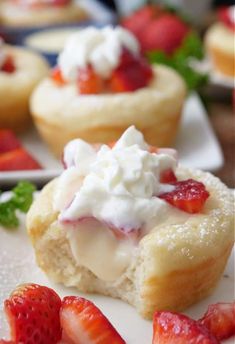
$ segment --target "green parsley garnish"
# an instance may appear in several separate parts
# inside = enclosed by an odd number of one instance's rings
[[[19,224],[19,220],[17,216],[16,210],[20,210],[22,212],[26,213],[28,210],[33,200],[33,194],[36,188],[32,183],[26,181],[22,181],[17,184],[18,185],[11,190],[12,194],[9,200],[0,202],[0,225],[7,228],[16,228]]]
[[[203,74],[198,72],[190,66],[189,61],[192,57],[200,61],[203,57],[203,46],[201,40],[197,34],[191,31],[186,37],[180,48],[171,56],[166,55],[163,51],[157,51],[149,52],[147,57],[151,63],[163,64],[173,68],[183,77],[186,83],[189,90],[197,89],[206,84],[208,80],[208,74]]]

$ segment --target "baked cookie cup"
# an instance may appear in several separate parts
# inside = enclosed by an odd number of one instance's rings
[[[222,23],[215,23],[207,32],[205,38],[205,44],[208,55],[212,63],[214,69],[224,75],[232,77],[235,75],[235,66],[234,68],[235,62],[234,41],[235,37],[234,32],[235,31],[228,28]]]
[[[39,27],[47,25],[65,24],[73,22],[77,22],[88,18],[87,13],[83,9],[73,2],[64,6],[48,6],[37,8],[23,7],[14,3],[10,1],[3,1],[0,5],[0,9],[1,11],[0,15],[1,25],[14,28],[28,28]]]
[[[116,141],[120,136],[130,125],[134,124],[144,135],[146,141],[150,144],[158,146],[168,146],[173,144],[179,124],[186,93],[185,84],[179,75],[173,70],[167,67],[161,65],[153,67],[154,76],[149,85],[133,92],[100,94],[96,95],[79,95],[75,84],[70,84],[60,87],[50,78],[43,80],[34,91],[30,101],[30,105],[33,119],[40,134],[45,141],[56,156],[60,156],[66,143],[71,140],[78,137],[91,143],[101,142],[105,143]],[[47,102],[43,101],[47,98]]]
[[[35,53],[29,51],[18,47],[6,46],[5,49],[7,54],[11,56],[14,62],[15,69],[13,73],[8,73],[0,71],[0,128],[8,128],[18,132],[22,131],[27,128],[31,121],[29,109],[29,99],[32,92],[37,83],[47,75],[49,70],[49,67],[45,59]]]
[[[77,287],[80,292],[97,293],[121,299],[133,305],[143,317],[150,319],[156,309],[161,310],[182,310],[210,294],[214,289],[222,274],[234,243],[233,212],[233,200],[230,191],[215,177],[208,173],[178,167],[176,173],[178,180],[190,178],[203,182],[210,194],[208,199],[201,213],[192,215],[179,210],[173,210],[172,206],[167,220],[154,228],[139,241],[128,267],[115,281],[104,281],[74,259],[70,244],[66,236],[66,230],[58,220],[58,214],[53,207],[53,198],[58,185],[58,179],[53,180],[44,188],[31,207],[27,216],[27,229],[34,248],[38,264],[53,281],[69,286]]]

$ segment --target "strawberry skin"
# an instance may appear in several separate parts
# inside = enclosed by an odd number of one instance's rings
[[[160,312],[156,311],[154,315],[153,322],[153,337],[152,344],[219,344],[216,338],[211,335],[207,329],[207,328],[200,324],[196,321],[182,314],[165,311]]]
[[[7,171],[26,170],[33,170],[42,169],[41,165],[23,148],[18,148],[8,152],[0,154],[0,171]]]
[[[172,205],[186,212],[191,213],[199,213],[202,209],[206,201],[209,196],[209,192],[206,189],[203,183],[196,181],[192,179],[187,179],[189,180],[179,181],[171,183],[176,188],[170,192],[164,193],[158,196],[159,198],[163,199]]]
[[[203,317],[198,322],[202,324],[219,340],[223,340],[235,335],[235,302],[231,303],[220,303],[214,304],[209,306],[207,311]]]
[[[177,181],[177,179],[175,175],[173,170],[172,169],[168,169],[164,171],[163,170],[160,176],[160,182],[163,183],[173,183]]]
[[[3,153],[16,149],[21,147],[21,146],[20,142],[12,131],[7,129],[0,129],[0,154]]]
[[[1,339],[0,342],[0,344],[17,344],[17,343],[12,341]]]
[[[4,309],[9,322],[11,333],[11,339],[17,343],[32,344],[56,344],[61,338],[61,331],[59,315],[61,304],[60,298],[53,289],[35,284],[26,284],[24,285],[20,285],[10,296],[4,303]]]
[[[225,6],[223,6],[219,8],[218,13],[219,20],[230,29],[233,30],[235,29],[235,24],[229,14],[229,7]]]
[[[125,344],[125,342],[118,333],[109,321],[97,307],[90,301],[80,297],[72,296],[67,296],[62,301],[62,305],[60,313],[60,318],[61,324],[63,331],[63,338],[67,344],[114,344]]]
[[[144,52],[155,50],[159,50],[164,52],[170,55],[179,47],[183,41],[189,30],[188,26],[179,18],[173,14],[166,14],[151,22],[142,32],[140,41],[141,41],[142,48]]]

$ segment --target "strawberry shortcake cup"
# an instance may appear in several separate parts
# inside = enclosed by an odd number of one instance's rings
[[[220,9],[219,14],[219,21],[210,27],[207,32],[205,38],[205,42],[206,48],[214,70],[226,76],[234,77],[235,73],[235,52],[234,48],[235,36],[235,5],[233,6],[227,7]]]
[[[24,130],[30,123],[29,103],[29,99],[32,92],[37,83],[48,74],[49,68],[47,62],[39,55],[22,48],[6,45],[0,40],[0,128],[6,128],[11,129],[17,132]]]
[[[61,24],[65,23],[76,22],[86,18],[87,16],[83,9],[73,1],[69,0],[11,0],[9,1],[3,1],[0,5],[0,21],[2,25],[9,27],[16,28],[14,27],[23,28],[31,28],[39,26]]]
[[[186,92],[184,82],[176,72],[166,66],[157,66],[151,67],[141,55],[138,43],[134,36],[125,29],[119,27],[113,28],[107,27],[102,29],[90,28],[81,30],[70,37],[58,59],[58,65],[53,71],[51,76],[40,83],[33,94],[31,100],[31,108],[35,123],[42,137],[56,155],[61,155],[64,145],[69,141],[77,137],[92,143],[99,142],[107,143],[116,140],[132,123],[143,133],[146,140],[151,144],[159,146],[167,146],[173,143],[179,123]]]
[[[65,170],[60,177],[47,184],[34,202],[27,216],[27,229],[35,250],[37,262],[50,278],[67,286],[77,287],[81,292],[98,293],[122,299],[134,306],[143,317],[151,318],[156,309],[181,310],[198,301],[212,292],[221,276],[233,246],[234,237],[233,224],[233,207],[232,196],[226,186],[209,173],[188,169],[177,165],[177,153],[172,149],[156,148],[147,144],[142,134],[132,126],[126,130],[117,142],[109,146],[104,144],[91,145],[80,139],[73,140],[65,148],[63,159]]]

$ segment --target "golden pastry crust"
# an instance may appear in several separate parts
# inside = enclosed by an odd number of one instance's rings
[[[75,22],[83,20],[88,19],[87,13],[80,7],[73,2],[67,6],[57,7],[55,6],[37,9],[31,9],[23,8],[7,1],[4,1],[0,6],[0,20],[2,25],[14,27],[34,27],[38,26],[59,24]]]
[[[129,126],[134,124],[138,130],[142,131],[147,142],[153,145],[160,146],[168,146],[172,144],[176,135],[186,92],[185,84],[181,78],[176,72],[169,68],[164,66],[154,66],[154,79],[149,86],[138,90],[134,92],[112,94],[92,95],[78,95],[75,83],[59,87],[49,78],[40,83],[34,92],[31,99],[31,110],[34,121],[42,137],[48,144],[54,153],[58,156],[62,153],[64,145],[72,139],[79,137],[91,143],[100,142],[106,143],[117,140],[121,135]],[[48,101],[44,102],[46,96]]]
[[[69,242],[66,238],[65,229],[57,222],[58,214],[53,209],[52,201],[57,180],[53,181],[46,186],[33,204],[27,216],[27,228],[34,247],[38,264],[52,279],[67,286],[75,286],[82,292],[99,293],[121,299],[133,305],[143,317],[150,319],[155,309],[181,310],[205,297],[212,292],[222,274],[233,246],[234,239],[233,216],[233,200],[231,192],[215,177],[208,173],[181,168],[176,172],[179,179],[193,178],[203,182],[211,194],[201,214],[189,215],[186,221],[179,223],[164,223],[154,229],[140,240],[137,251],[126,271],[114,282],[106,282],[99,279],[90,271],[77,263],[72,254]]]
[[[214,68],[223,74],[227,76],[233,77],[235,74],[235,66],[234,68],[235,62],[234,41],[235,37],[234,32],[221,23],[215,23],[207,32],[205,38],[205,43],[209,58],[211,59]]]
[[[49,67],[46,61],[40,56],[27,50],[16,47],[6,46],[6,52],[10,54],[13,58],[16,66],[16,71],[13,73],[5,73],[0,71],[0,128],[8,128],[18,132],[24,130],[30,123],[29,102],[29,98],[34,88],[38,82],[48,74]]]

